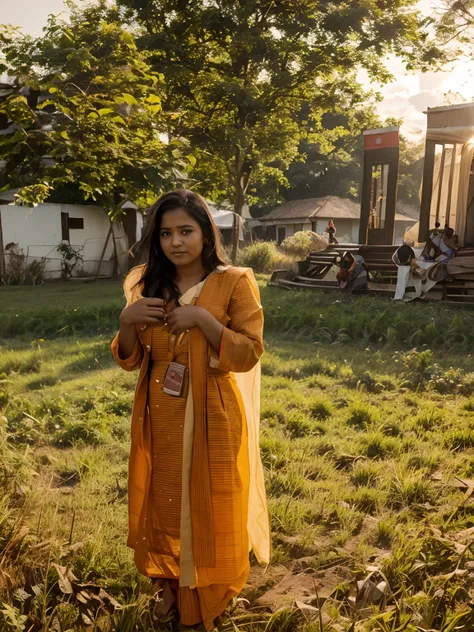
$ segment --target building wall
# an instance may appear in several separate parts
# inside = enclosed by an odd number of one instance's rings
[[[339,243],[350,243],[357,244],[358,242],[359,220],[348,219],[333,220],[336,228],[336,238]],[[322,234],[326,231],[329,219],[327,218],[316,219],[316,228],[315,232]]]
[[[65,204],[43,204],[33,209],[14,205],[0,205],[4,246],[11,242],[17,243],[27,257],[29,261],[46,257],[45,278],[59,278],[61,274],[61,258],[55,247],[62,242],[61,212],[68,213],[70,218],[82,218],[84,223],[84,229],[69,229],[70,245],[76,248],[82,248],[81,255],[85,261],[81,266],[86,274],[94,274],[97,268],[101,253],[110,225],[109,219],[104,211],[97,207]],[[112,274],[114,251],[113,242],[110,238],[101,269],[101,274]],[[8,265],[8,256],[6,256],[6,265]]]
[[[359,240],[359,219],[340,219],[334,221],[337,230],[336,237],[339,243],[357,244]],[[403,238],[406,231],[416,223],[415,220],[408,219],[402,222],[395,222],[394,245],[401,245],[403,242]],[[328,218],[321,218],[312,222],[308,221],[302,224],[301,223],[296,225],[297,230],[301,230],[301,224],[304,230],[314,230],[316,233],[323,234],[326,230],[328,223]],[[285,238],[293,235],[295,231],[295,223],[287,223],[287,220],[280,220],[263,224],[267,227],[272,225],[277,228],[285,227]]]

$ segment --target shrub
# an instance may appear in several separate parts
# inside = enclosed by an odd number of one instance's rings
[[[420,351],[413,349],[407,352],[398,352],[394,354],[394,360],[396,363],[400,362],[402,366],[401,376],[403,380],[403,385],[413,390],[425,386],[432,376],[432,363],[433,355],[430,350]]]
[[[458,369],[451,368],[446,371],[439,370],[435,373],[430,381],[430,384],[436,392],[443,394],[452,393],[459,389],[463,381],[463,371]]]
[[[275,269],[278,259],[279,254],[275,242],[257,242],[249,246],[240,250],[238,260],[239,265],[252,268],[254,272],[269,273]]]
[[[458,386],[458,390],[460,394],[467,396],[471,396],[474,392],[474,373],[469,373],[464,375],[461,380]]]
[[[84,247],[75,248],[67,243],[60,243],[56,248],[62,259],[62,276],[64,280],[71,278],[78,267],[83,261],[83,256],[80,254]]]
[[[28,263],[28,258],[23,254],[23,250],[17,249],[9,249],[10,257],[3,279],[4,285],[34,285],[42,283],[44,270],[46,263],[46,259],[34,259]]]
[[[302,261],[305,260],[313,249],[313,239],[311,231],[298,231],[292,236],[288,237],[282,242],[281,247],[282,251],[298,260]]]

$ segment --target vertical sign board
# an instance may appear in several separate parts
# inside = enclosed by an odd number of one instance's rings
[[[395,127],[364,131],[364,160],[359,239],[360,244],[380,245],[393,243],[394,235],[398,180],[399,162],[399,129]]]

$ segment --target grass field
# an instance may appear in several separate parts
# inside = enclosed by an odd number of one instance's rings
[[[273,561],[268,569],[253,567],[248,587],[221,628],[225,631],[308,632],[474,630],[474,556],[474,400],[473,315],[467,311],[421,305],[397,305],[374,299],[339,300],[335,295],[296,293],[264,287],[264,277],[260,278],[266,317],[266,352],[263,362],[262,395],[262,445],[273,532]],[[112,362],[108,346],[122,305],[120,284],[105,281],[99,285],[66,284],[29,288],[0,288],[2,306],[0,364],[0,631],[57,631],[88,630],[124,632],[158,630],[153,618],[154,596],[147,580],[137,575],[126,545],[126,488],[129,424],[135,375],[122,372]]]

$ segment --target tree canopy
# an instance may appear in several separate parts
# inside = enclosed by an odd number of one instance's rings
[[[345,116],[345,120],[356,120],[359,105],[371,99],[358,82],[358,70],[365,69],[373,81],[385,83],[390,77],[382,58],[390,52],[401,56],[409,66],[426,69],[444,57],[430,38],[427,24],[418,13],[415,0],[378,0],[333,2],[328,0],[131,0],[117,0],[141,29],[138,45],[151,53],[152,68],[166,76],[168,91],[162,106],[173,115],[169,134],[188,139],[197,160],[193,173],[197,187],[212,195],[233,200],[235,212],[240,213],[246,197],[252,201],[252,194],[287,185],[287,173],[291,164],[305,159],[305,148],[314,147],[322,156],[334,150],[340,139],[349,134],[348,126],[324,123],[329,112]]]
[[[11,77],[11,92],[0,105],[0,160],[5,161],[0,183],[3,188],[22,186],[19,197],[23,203],[35,204],[49,198],[74,191],[76,197],[97,202],[110,210],[116,206],[122,194],[140,201],[170,186],[179,174],[173,167],[182,165],[181,143],[165,144],[162,135],[166,130],[166,118],[161,105],[164,94],[164,78],[150,67],[146,54],[138,50],[134,38],[123,26],[119,11],[104,1],[80,10],[73,6],[70,17],[64,21],[51,15],[42,37],[35,39],[22,36],[15,30],[5,30],[1,35],[2,70]]]

